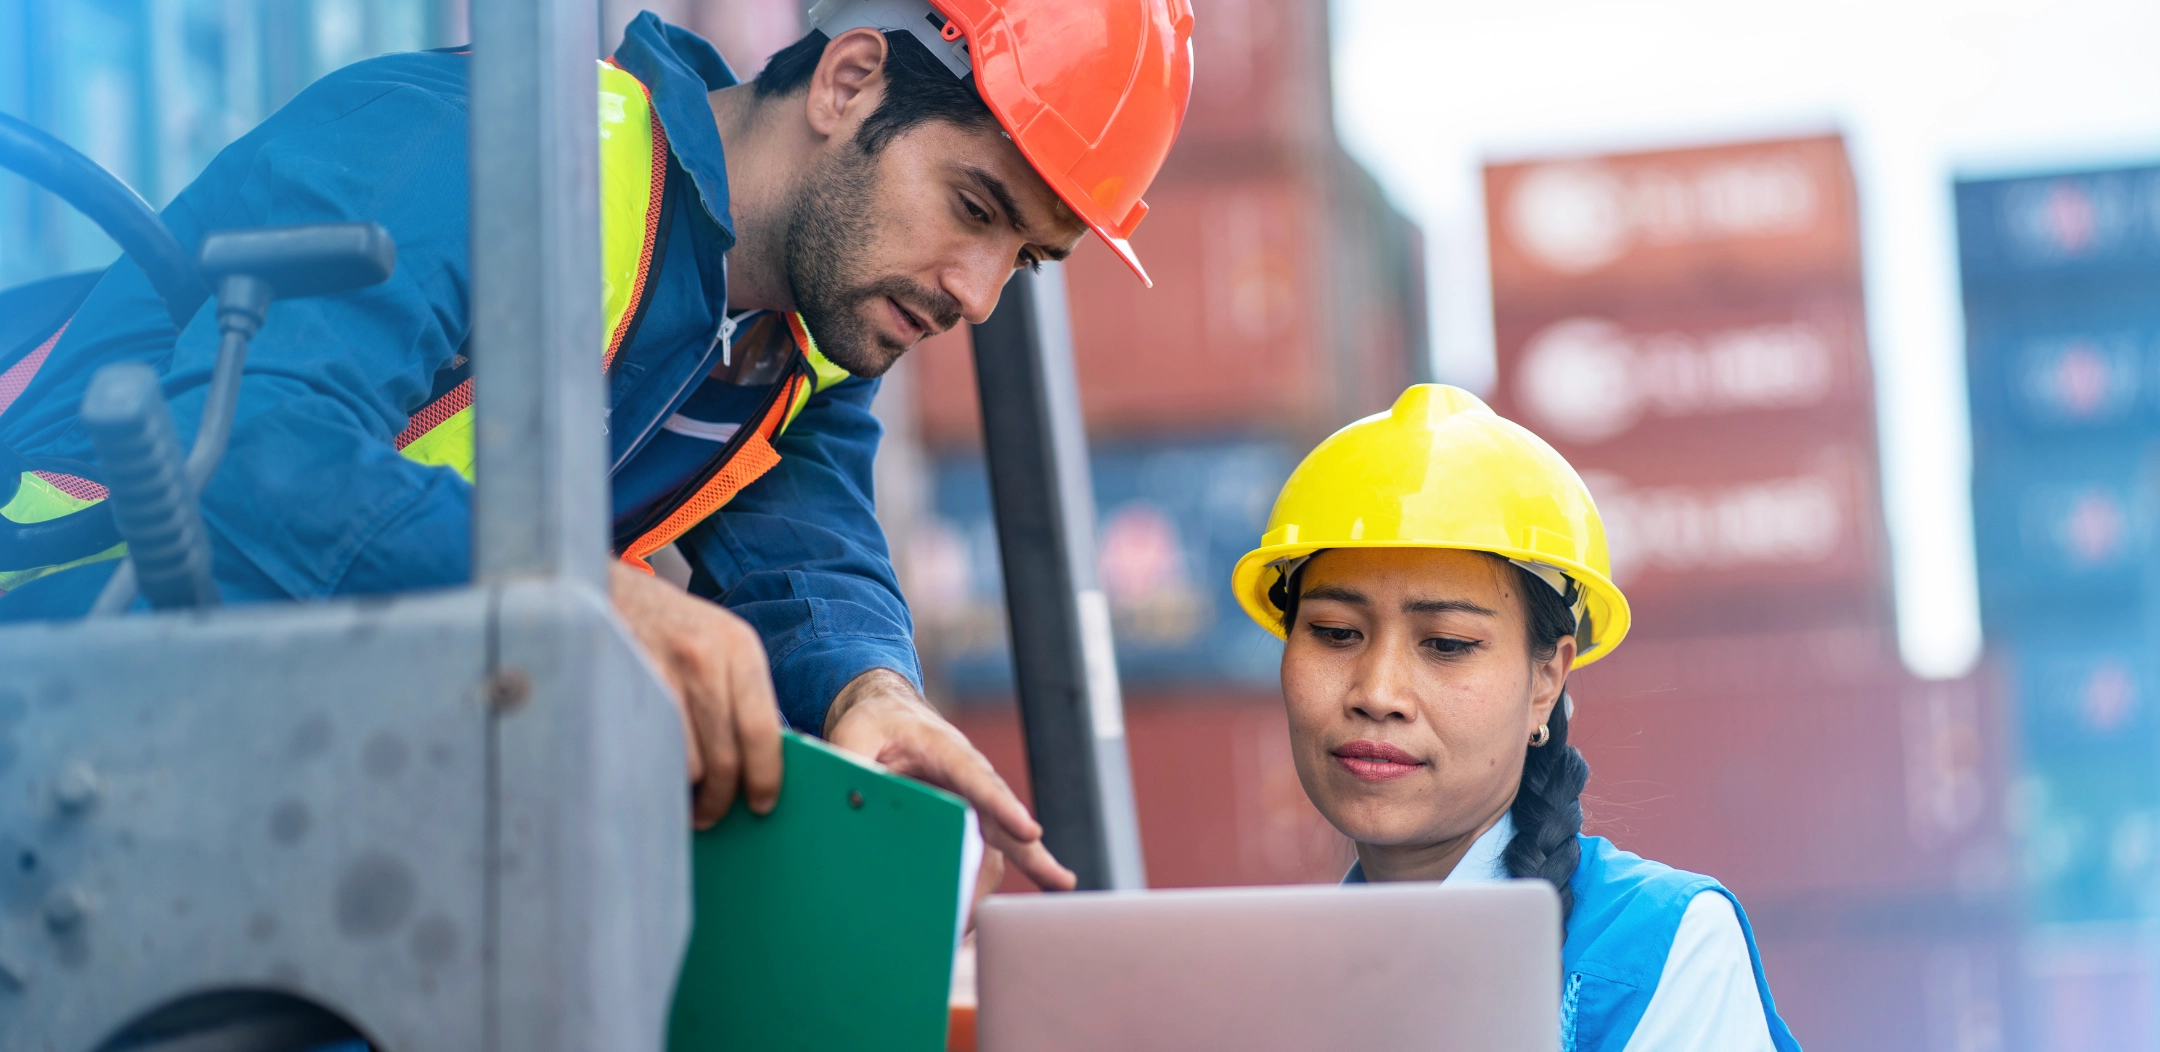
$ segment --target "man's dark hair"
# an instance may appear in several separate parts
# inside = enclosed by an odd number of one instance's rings
[[[995,127],[995,119],[976,91],[973,78],[960,79],[909,32],[885,31],[889,51],[884,70],[887,86],[878,108],[862,123],[855,142],[865,153],[874,155],[901,134],[921,124],[941,120],[968,129]],[[805,91],[830,39],[821,30],[811,30],[806,36],[772,55],[753,83],[754,97],[761,101]]]

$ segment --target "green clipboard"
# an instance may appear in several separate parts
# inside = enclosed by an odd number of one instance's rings
[[[694,927],[677,986],[670,1021],[669,1052],[742,1052],[746,1050],[941,1052],[945,1047],[952,966],[982,848],[972,808],[948,793],[862,762],[814,738],[787,731],[783,743],[784,784],[772,814],[753,816],[740,799],[717,826],[692,838]]]

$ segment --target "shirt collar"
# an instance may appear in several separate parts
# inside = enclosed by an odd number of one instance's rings
[[[1514,832],[1511,814],[1504,814],[1501,819],[1478,838],[1441,885],[1465,885],[1505,880],[1511,878],[1502,856]],[[1368,882],[1363,872],[1361,862],[1354,862],[1342,880],[1342,884],[1362,884]]]
[[[614,62],[646,86],[677,161],[697,187],[705,212],[722,231],[727,247],[732,247],[735,236],[730,213],[724,151],[707,96],[711,92],[741,83],[715,48],[693,32],[666,23],[649,11],[640,13],[627,27],[623,41],[614,54]]]

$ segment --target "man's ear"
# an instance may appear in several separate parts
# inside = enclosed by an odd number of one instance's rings
[[[845,31],[828,44],[809,82],[805,114],[811,129],[824,138],[853,134],[853,129],[879,104],[886,81],[882,71],[890,48],[883,33],[867,26]]]

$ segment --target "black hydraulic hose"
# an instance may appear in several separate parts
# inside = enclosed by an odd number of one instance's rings
[[[81,418],[103,466],[114,519],[129,548],[129,558],[100,599],[98,613],[115,597],[122,607],[132,598],[133,587],[118,592],[129,575],[157,610],[216,605],[219,599],[213,577],[209,542],[169,410],[163,398],[155,370],[143,363],[118,363],[97,372],[84,399]]]
[[[69,202],[109,234],[143,271],[166,304],[176,328],[183,327],[210,295],[192,260],[154,210],[138,194],[87,156],[22,120],[0,112],[0,166],[11,170]]]
[[[273,293],[269,285],[252,275],[238,274],[221,279],[218,312],[222,340],[197,433],[186,462],[186,474],[192,490],[198,495],[209,482],[228,445],[250,341],[261,326]]]

